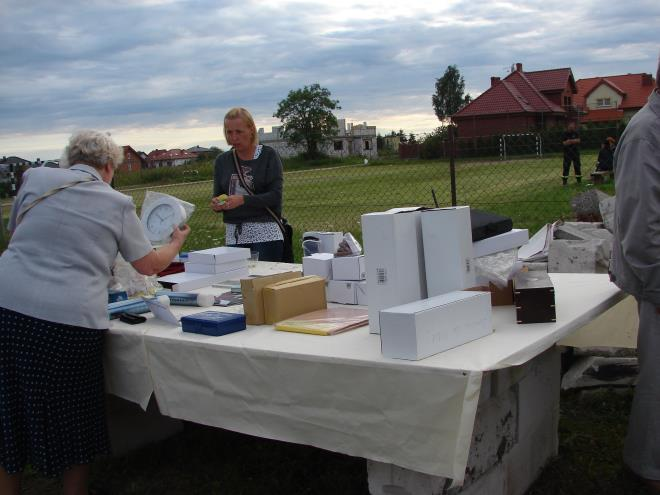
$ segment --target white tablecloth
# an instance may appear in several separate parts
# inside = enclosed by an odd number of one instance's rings
[[[109,391],[144,405],[152,389],[162,412],[169,416],[262,437],[300,443],[393,464],[421,472],[462,480],[466,466],[483,371],[518,365],[527,362],[622,299],[622,293],[602,274],[551,274],[556,293],[557,323],[548,324],[516,325],[514,307],[493,308],[494,334],[418,362],[382,358],[378,335],[369,334],[367,327],[330,337],[278,332],[267,326],[250,327],[245,331],[219,337],[189,334],[152,318],[137,328],[114,321],[110,332],[107,361]],[[200,312],[200,308],[175,308],[180,315]],[[262,270],[276,270],[282,267],[262,266]],[[206,289],[220,294],[223,289]],[[226,310],[237,311],[242,307],[231,307]]]

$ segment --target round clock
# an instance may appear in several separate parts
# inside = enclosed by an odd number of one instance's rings
[[[142,210],[141,220],[148,238],[151,242],[164,242],[168,240],[175,227],[185,223],[187,215],[185,210],[179,201],[173,197],[159,197],[153,201]]]

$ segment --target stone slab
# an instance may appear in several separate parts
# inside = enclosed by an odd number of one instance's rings
[[[592,239],[581,241],[557,240],[551,241],[549,250],[548,261],[548,273],[607,273],[610,255],[606,241],[602,239]],[[611,244],[609,245],[609,251],[611,251]]]

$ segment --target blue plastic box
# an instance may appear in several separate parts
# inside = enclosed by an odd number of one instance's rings
[[[212,336],[219,336],[235,332],[246,329],[246,320],[243,314],[230,313],[217,311],[206,311],[182,317],[181,321],[183,332],[202,334]]]

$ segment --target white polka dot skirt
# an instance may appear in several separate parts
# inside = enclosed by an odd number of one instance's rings
[[[97,455],[110,453],[106,421],[102,355],[105,330],[88,329],[45,321],[0,308],[0,465],[10,474],[21,472],[26,464],[48,477],[56,477],[73,465],[90,463]]]

